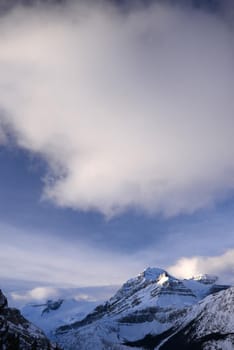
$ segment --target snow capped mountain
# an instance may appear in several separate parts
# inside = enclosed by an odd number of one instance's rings
[[[159,268],[148,268],[137,276],[128,280],[109,300],[100,305],[90,301],[61,298],[38,303],[27,304],[23,309],[23,315],[46,332],[46,334],[64,350],[125,350],[129,349],[188,350],[210,350],[217,349],[228,350],[234,348],[234,287],[218,285],[216,276],[202,275],[182,280],[175,278],[164,270]],[[13,349],[36,349],[54,349],[45,336],[38,328],[25,320],[17,310],[8,308],[6,299],[0,292],[0,320],[3,324],[0,328],[0,342],[7,344],[13,341]],[[20,342],[20,347],[15,347]]]
[[[111,298],[107,304],[109,305],[112,314],[120,314],[128,313],[129,308],[132,311],[138,310],[146,307],[155,306],[156,302],[158,306],[178,305],[178,303],[185,305],[193,304],[197,299],[197,298],[193,291],[181,281],[173,277],[163,270],[156,268],[148,268],[135,278],[131,279],[125,283],[119,291]]]
[[[55,336],[60,345],[66,349],[97,349],[123,349],[137,345],[137,340],[143,340],[150,335],[158,338],[156,343],[170,335],[176,324],[182,324],[192,305],[196,304],[205,296],[209,295],[214,290],[220,290],[228,287],[215,285],[217,279],[212,276],[202,276],[188,280],[180,280],[170,275],[164,270],[156,268],[148,268],[136,277],[129,280],[118,290],[116,294],[105,303],[99,306],[82,320],[77,321],[57,329]]]
[[[9,308],[6,297],[2,293],[0,289],[0,350],[46,350],[59,349],[59,348],[51,344],[42,331],[25,319],[17,309]]]

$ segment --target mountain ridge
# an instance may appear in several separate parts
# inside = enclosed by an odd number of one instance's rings
[[[153,336],[159,343],[163,341],[165,337],[171,336],[175,330],[183,322],[193,306],[197,304],[215,290],[221,291],[230,287],[216,284],[217,278],[214,276],[205,275],[185,280],[180,280],[172,276],[163,269],[153,268],[148,268],[136,277],[130,279],[106,302],[98,306],[83,319],[58,328],[55,332],[55,339],[67,350],[83,349],[87,350],[92,348],[95,343],[95,349],[129,349],[129,347],[136,346],[137,342]]]

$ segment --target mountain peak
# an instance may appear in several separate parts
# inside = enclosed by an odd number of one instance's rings
[[[143,271],[140,275],[144,277],[146,281],[154,281],[158,280],[160,276],[168,276],[168,273],[164,270],[160,268],[153,267],[149,267]]]
[[[217,282],[218,278],[218,277],[214,275],[204,274],[201,274],[194,276],[190,279],[193,280],[194,280],[204,284],[213,284]]]

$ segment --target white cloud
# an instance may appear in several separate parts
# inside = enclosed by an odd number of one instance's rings
[[[219,256],[204,257],[200,256],[188,257],[189,258],[184,257],[179,259],[176,264],[168,268],[168,271],[172,274],[180,278],[187,278],[201,274],[207,273],[212,274],[219,276],[220,282],[234,284],[234,249],[230,249],[223,254]]]
[[[25,293],[19,292],[21,293],[16,292],[12,292],[11,295],[12,299],[15,301],[42,301],[47,300],[51,298],[54,298],[58,296],[58,290],[54,289],[56,288],[48,287],[37,287],[30,290]]]
[[[108,299],[115,293],[119,286],[111,286],[107,286],[91,287],[93,288],[87,287],[88,288],[83,287],[84,291],[82,293],[82,288],[67,288],[69,287],[61,288],[57,288],[49,286],[45,286],[37,287],[30,289],[25,289],[25,287],[20,288],[20,284],[19,284],[16,291],[7,291],[6,294],[11,306],[17,307],[19,308],[23,306],[28,303],[42,303],[48,300],[63,299],[73,299],[80,302],[102,302]],[[86,288],[86,294],[84,292]]]
[[[79,4],[72,9],[68,7],[62,10],[37,7],[36,11],[19,9],[0,19],[0,106],[6,111],[0,118],[14,130],[18,145],[45,158],[48,162],[50,169],[44,189],[44,197],[53,201],[58,205],[84,210],[95,209],[109,216],[119,213],[132,206],[151,213],[160,212],[169,215],[193,211],[213,204],[224,197],[234,186],[233,128],[234,124],[234,72],[232,32],[221,19],[198,11],[194,12],[169,6],[155,5],[147,9],[136,9],[125,15],[112,6]]]
[[[90,295],[86,294],[78,294],[76,295],[75,295],[74,299],[78,301],[95,301],[95,299],[90,297]]]

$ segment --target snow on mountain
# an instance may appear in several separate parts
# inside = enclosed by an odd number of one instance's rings
[[[116,294],[105,303],[96,307],[94,311],[86,316],[85,318],[58,328],[55,333],[55,337],[61,346],[67,350],[86,349],[84,350],[93,349],[99,350],[108,349],[126,349],[126,345],[131,345],[138,340],[151,335],[158,337],[158,341],[164,338],[168,332],[170,333],[175,324],[182,322],[191,306],[195,304],[205,296],[209,294],[214,290],[220,290],[228,287],[215,285],[217,278],[209,278],[205,276],[188,280],[180,280],[170,275],[164,270],[156,268],[148,268],[136,277],[129,280],[118,290]]]
[[[204,274],[200,274],[200,275],[195,276],[190,279],[193,280],[201,282],[199,283],[208,284],[214,284],[218,279],[218,277],[213,275]]]
[[[24,318],[18,310],[13,308],[9,308],[7,300],[0,290],[0,349],[3,350],[51,350],[60,349],[56,346],[51,344],[42,331]]]
[[[192,304],[198,299],[189,286],[186,286],[183,282],[171,276],[164,270],[156,268],[148,268],[135,278],[128,280],[112,298],[108,302],[111,308],[112,315],[121,313],[122,315],[126,313],[131,309],[131,312],[136,310],[143,309],[146,307],[155,306],[156,303],[157,306],[164,307],[170,305],[188,305]]]

